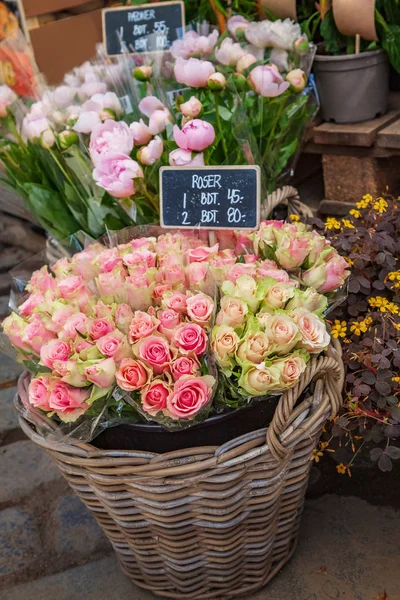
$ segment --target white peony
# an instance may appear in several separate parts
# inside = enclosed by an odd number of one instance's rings
[[[267,20],[259,22],[254,22],[249,24],[245,32],[247,40],[259,48],[264,48],[271,47],[280,48],[284,50],[292,50],[295,41],[302,36],[300,25],[289,19],[279,20],[273,22]]]

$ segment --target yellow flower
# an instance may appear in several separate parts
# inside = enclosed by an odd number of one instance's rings
[[[341,227],[340,223],[336,218],[328,217],[326,220],[325,224],[326,228],[330,230],[335,229],[340,229]]]
[[[350,215],[357,219],[361,217],[361,212],[359,210],[353,209],[349,211],[349,213]]]
[[[296,221],[296,222],[300,221],[300,216],[295,214],[291,214],[290,217],[290,218],[292,221]]]
[[[350,229],[354,228],[354,226],[349,219],[342,219],[343,228],[344,227]]]
[[[332,337],[336,338],[337,339],[340,337],[344,338],[346,336],[347,330],[347,325],[345,321],[335,320],[333,326],[332,324],[331,333]]]
[[[399,314],[399,305],[398,305],[394,302],[389,302],[386,307],[388,311],[395,315]]]
[[[388,207],[388,203],[385,199],[381,198],[379,198],[373,205],[373,209],[377,211],[378,213],[382,214],[386,211]]]
[[[370,306],[378,309],[382,312],[386,312],[389,302],[387,298],[379,296],[367,299]]]
[[[357,203],[356,206],[359,209],[364,209],[368,207],[369,205],[373,200],[372,196],[369,194],[365,194],[367,195],[364,195],[362,200]]]
[[[323,450],[327,448],[329,444],[329,442],[321,442],[320,444],[321,450]]]
[[[340,464],[336,466],[336,469],[339,474],[345,474],[347,469],[347,468],[344,464],[340,463]]]
[[[311,460],[313,460],[318,463],[320,461],[320,457],[324,456],[323,455],[323,452],[320,451],[315,448],[313,451],[312,455]]]
[[[400,383],[400,377],[398,376],[394,376],[396,377],[392,377],[392,381],[397,382],[395,383]]]
[[[368,320],[366,319],[362,321],[353,322],[350,328],[350,331],[359,336],[362,334],[360,333],[365,333],[369,328],[370,324],[372,323],[372,319],[368,317]]]
[[[345,257],[345,259],[348,263],[350,267],[354,265],[354,260],[351,259],[347,257]]]

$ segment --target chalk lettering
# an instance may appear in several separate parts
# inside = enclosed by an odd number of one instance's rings
[[[214,206],[217,202],[218,192],[202,192],[201,195],[201,204],[204,205],[209,205],[214,204]]]
[[[155,11],[152,9],[145,9],[147,10],[139,11],[133,11],[128,13],[128,22],[148,21],[155,18]]]
[[[201,215],[201,223],[216,223],[217,221],[217,215],[218,211],[216,210],[202,210]]]
[[[192,187],[199,189],[212,188],[216,187],[220,188],[222,187],[220,183],[221,179],[221,175],[213,174],[202,176],[196,174],[192,176]]]

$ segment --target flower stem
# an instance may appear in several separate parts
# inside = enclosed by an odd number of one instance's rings
[[[221,135],[221,141],[226,161],[228,161],[228,150],[226,145],[226,141],[224,137],[223,132],[221,120],[219,112],[219,100],[218,93],[214,93],[214,98],[216,114],[216,119],[218,130]]]

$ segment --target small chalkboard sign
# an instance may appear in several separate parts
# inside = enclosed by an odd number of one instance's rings
[[[106,52],[109,57],[128,53],[167,52],[174,41],[183,37],[185,22],[184,4],[180,1],[172,1],[134,6],[104,9],[102,13],[103,25],[103,39]]]
[[[194,228],[199,227],[209,229],[255,229],[259,226],[260,214],[260,168],[256,166],[229,166],[213,167],[161,167],[160,172],[160,196],[161,226],[171,228]]]

